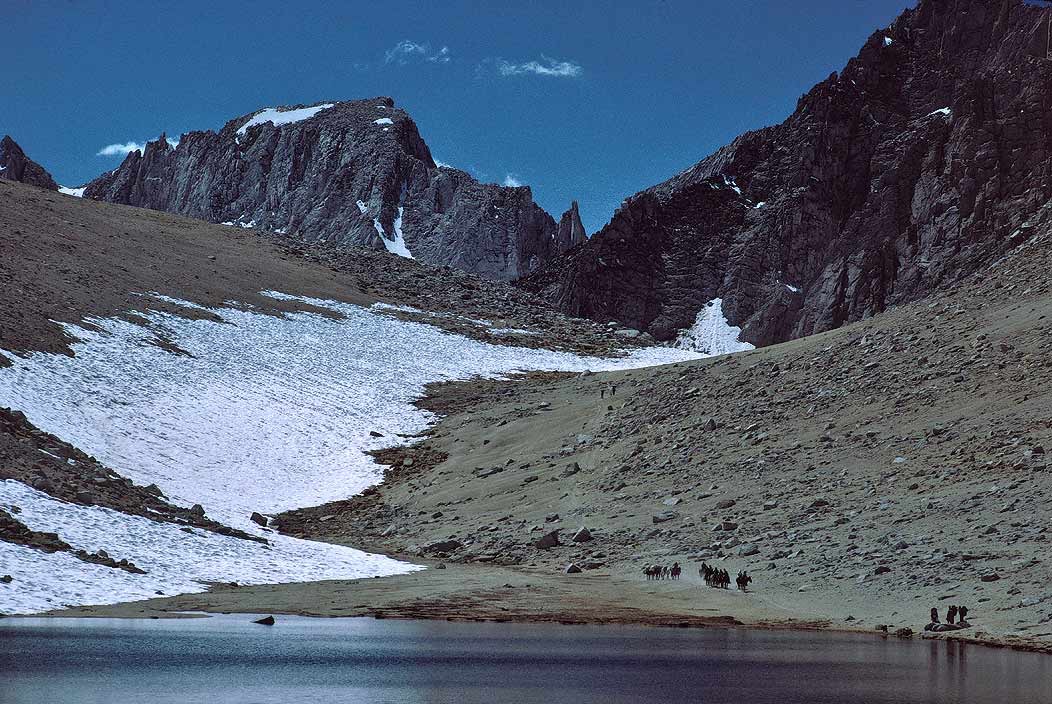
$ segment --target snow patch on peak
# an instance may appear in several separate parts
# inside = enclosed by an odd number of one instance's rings
[[[238,129],[236,134],[238,138],[245,135],[248,129],[254,126],[264,124],[269,122],[276,126],[295,123],[313,117],[321,111],[334,107],[335,103],[327,103],[314,106],[283,111],[276,108],[266,108],[256,113],[243,125]]]
[[[374,124],[379,125],[393,125],[393,119],[384,117],[386,118],[380,118],[373,121]]]
[[[952,109],[949,107],[944,107],[933,111],[925,117],[940,116],[945,116],[947,117],[952,116]]]
[[[680,333],[673,346],[678,349],[691,350],[707,356],[715,356],[756,349],[754,345],[738,340],[742,329],[730,325],[722,310],[722,298],[715,298],[706,304],[698,313],[694,324]]]
[[[883,39],[884,45],[885,47],[889,47],[893,44],[893,40],[889,37],[885,36]]]
[[[367,212],[367,207],[365,203],[361,200],[357,200],[356,204],[361,214],[362,213],[363,214]]]
[[[72,188],[60,186],[58,190],[61,193],[75,197],[83,197],[86,187]]]

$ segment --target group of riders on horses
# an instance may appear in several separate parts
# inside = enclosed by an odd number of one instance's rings
[[[727,570],[710,566],[703,562],[698,573],[707,586],[728,589],[730,582],[730,576]],[[682,573],[682,568],[678,562],[674,562],[671,566],[661,565],[646,565],[643,570],[646,580],[662,580],[666,579],[679,580]],[[738,590],[747,591],[748,586],[754,579],[744,570],[739,570],[735,580]]]
[[[710,566],[703,562],[698,574],[708,586],[725,589],[729,587],[730,580],[730,576],[727,570]],[[747,591],[748,585],[753,581],[751,576],[744,570],[740,570],[737,574],[735,580],[737,589],[741,591]]]

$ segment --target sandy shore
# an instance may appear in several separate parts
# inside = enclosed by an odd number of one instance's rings
[[[431,563],[428,570],[405,575],[361,580],[249,586],[218,585],[208,592],[120,604],[67,609],[47,614],[58,617],[177,618],[199,613],[287,614],[316,617],[356,617],[592,625],[623,624],[683,628],[750,628],[871,633],[875,637],[895,637],[896,626],[892,623],[886,633],[866,620],[845,621],[816,607],[809,611],[779,603],[777,596],[754,590],[746,593],[706,587],[694,574],[677,581],[646,582],[600,570],[578,575],[554,574],[547,570],[472,564],[446,564],[445,569],[434,569],[439,563]],[[1052,645],[1027,639],[992,635],[979,628],[945,634],[917,633],[914,637],[934,638],[1052,654]]]

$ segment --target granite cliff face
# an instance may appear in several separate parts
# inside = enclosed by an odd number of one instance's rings
[[[1052,11],[1016,0],[924,0],[868,40],[857,57],[801,98],[795,111],[783,124],[747,133],[679,175],[628,199],[601,232],[519,284],[548,298],[566,312],[600,320],[617,320],[667,341],[692,324],[700,307],[719,297],[730,322],[743,328],[742,339],[763,345],[820,332],[879,313],[892,304],[916,299],[980,270],[1037,234],[1033,221],[1052,195]]]
[[[28,158],[16,142],[9,136],[5,135],[0,142],[0,179],[20,182],[56,191],[59,187],[50,174],[40,165]]]
[[[496,280],[515,280],[570,247],[572,232],[562,238],[555,220],[533,202],[530,188],[481,184],[461,170],[437,167],[413,120],[389,98],[383,98],[261,110],[229,121],[219,132],[206,131],[184,134],[175,147],[163,135],[140,152],[131,152],[119,168],[89,183],[84,197],[162,210],[220,223],[263,229],[308,241],[367,246],[413,257],[430,264],[452,266]]]

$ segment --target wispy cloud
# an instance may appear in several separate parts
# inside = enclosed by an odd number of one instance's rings
[[[116,143],[107,145],[103,147],[97,152],[97,156],[114,156],[127,154],[137,150],[141,151],[145,149],[145,143],[129,142],[123,143]]]
[[[385,53],[384,64],[406,65],[415,61],[422,61],[439,64],[448,64],[452,58],[450,48],[444,45],[433,51],[429,43],[418,43],[407,39],[399,42]]]
[[[507,173],[502,183],[503,186],[508,187],[521,187],[523,184],[520,177],[518,175],[511,173]]]
[[[124,143],[116,143],[107,145],[103,147],[97,152],[96,156],[116,156],[125,155],[134,151],[145,152],[146,142],[139,142],[129,141]],[[165,138],[170,146],[175,147],[178,145],[178,141],[171,138]]]
[[[499,74],[503,76],[513,76],[529,74],[552,77],[566,77],[571,78],[580,76],[583,70],[580,65],[572,61],[563,61],[542,55],[541,61],[531,61],[520,63],[513,63],[499,58],[496,63]]]

